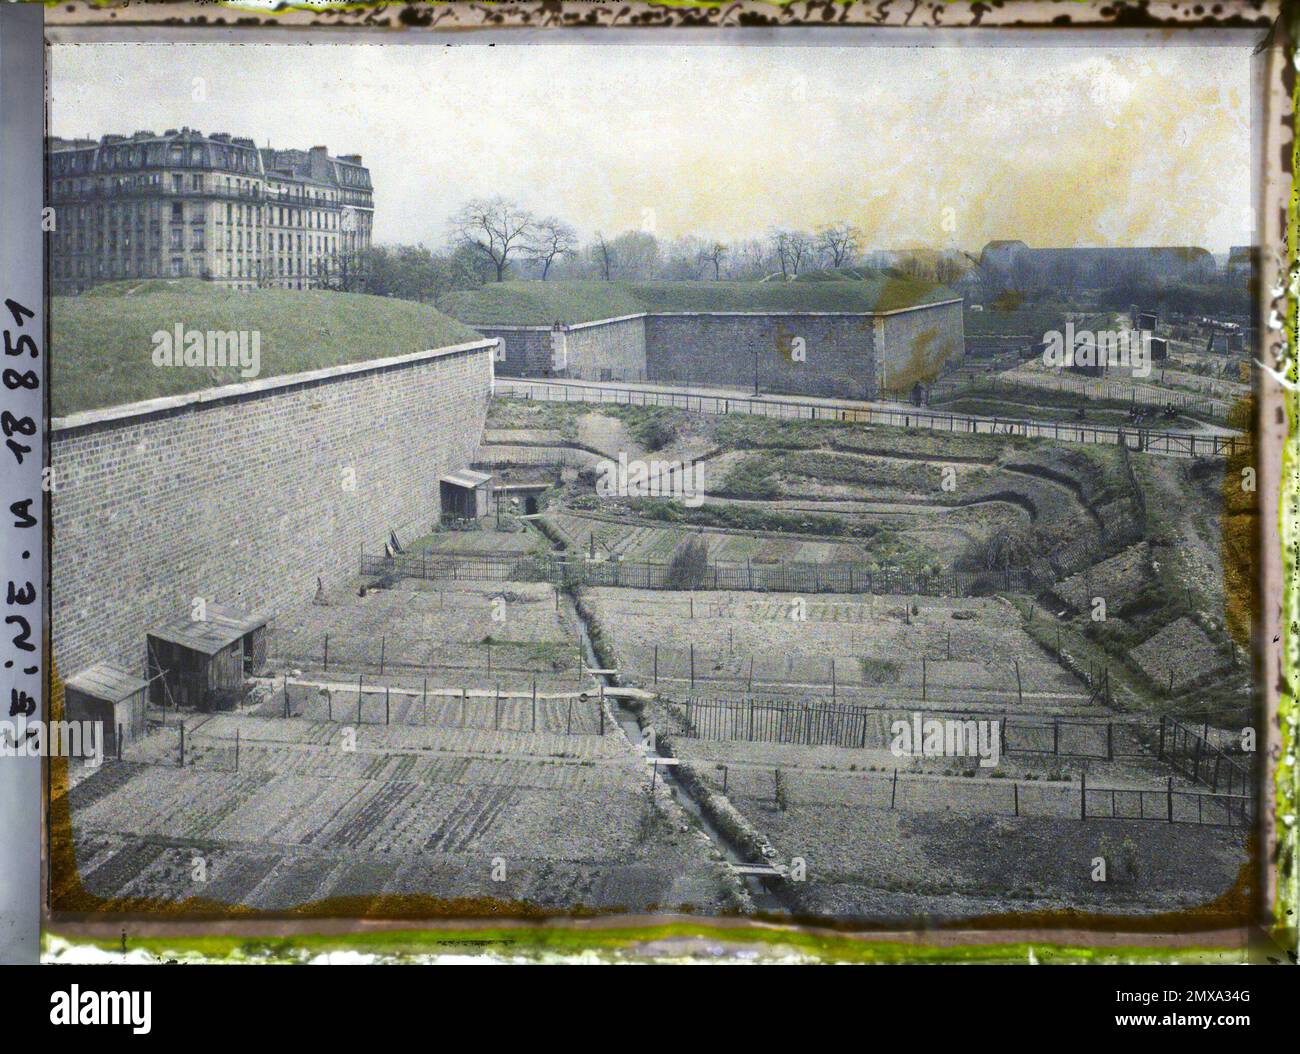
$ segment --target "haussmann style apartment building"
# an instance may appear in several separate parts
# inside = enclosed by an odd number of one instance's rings
[[[306,150],[259,148],[248,138],[183,128],[158,135],[147,131],[89,139],[50,138],[48,146],[49,200],[55,211],[50,255],[53,294],[75,294],[101,283],[130,279],[195,277],[240,290],[259,288],[356,288],[361,256],[371,243],[373,192],[369,171],[358,154],[331,156],[324,145]]]

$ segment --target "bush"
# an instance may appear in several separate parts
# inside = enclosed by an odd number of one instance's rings
[[[708,551],[706,543],[700,537],[691,537],[679,544],[671,558],[666,581],[670,589],[683,589],[688,590],[698,588],[707,573]]]

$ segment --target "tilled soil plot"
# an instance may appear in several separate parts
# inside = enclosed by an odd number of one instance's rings
[[[79,905],[77,883],[90,895],[147,910],[188,902],[195,910],[228,907],[276,912],[310,910],[336,901],[345,915],[371,906],[377,911],[429,909],[434,900],[472,899],[488,910],[492,902],[560,909],[729,911],[738,906],[737,887],[706,838],[662,794],[651,799],[646,764],[620,733],[559,735],[384,726],[358,728],[355,749],[345,749],[342,729],[312,722],[224,715],[203,724],[211,741],[227,744],[240,731],[239,769],[176,764],[170,749],[153,750],[150,739],[171,741],[167,730],[134,747],[135,760],[107,764],[70,794],[77,873],[56,875],[56,899],[66,907]]]
[[[694,593],[598,588],[585,593],[607,638],[613,643],[622,680],[666,694],[726,697],[797,695],[803,699],[925,706],[1044,713],[1102,712],[1091,705],[1085,684],[1060,667],[1021,628],[1018,612],[994,599],[847,595],[798,595],[717,591]]]

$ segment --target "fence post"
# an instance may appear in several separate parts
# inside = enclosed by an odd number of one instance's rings
[[[1023,706],[1023,696],[1021,674],[1018,658],[1015,661],[1015,671],[1017,684],[1018,704]]]
[[[895,766],[893,774],[891,789],[891,810],[895,808],[896,798],[896,793],[898,781],[898,770]]]
[[[694,645],[692,641],[690,645],[690,687],[693,692],[695,686],[695,664]]]
[[[599,688],[598,707],[600,727],[600,735],[605,735],[605,709],[604,711],[605,686],[603,681],[600,681]]]
[[[362,706],[363,684],[363,675],[359,674],[358,679],[357,721],[358,727],[362,722]]]
[[[287,672],[283,677],[284,713],[285,718],[290,717],[290,709],[289,696],[287,684]]]
[[[236,729],[235,746],[235,752],[234,757],[235,763],[234,767],[237,774],[239,767],[240,735],[240,729],[237,725]]]
[[[387,726],[390,722],[390,690],[389,686],[385,686],[385,723]]]
[[[386,640],[386,636],[381,636],[381,654],[379,666],[379,673],[381,677],[384,672],[385,662]]]
[[[121,762],[122,756],[123,727],[120,723],[117,725],[116,738],[116,759]]]
[[[567,707],[566,720],[566,735],[571,734],[571,728],[572,706],[573,702],[572,697],[569,698]]]
[[[1108,760],[1113,760],[1114,756],[1113,739],[1113,722],[1107,721],[1107,756]]]
[[[180,752],[179,767],[184,767],[185,751],[185,740],[184,742],[185,730],[184,721],[182,720],[179,726],[179,748]]]
[[[1012,785],[1013,787],[1014,814],[1017,818],[1020,815],[1019,811],[1018,782],[1013,781]]]
[[[324,648],[323,667],[324,671],[328,672],[328,659],[329,639],[329,635],[327,632],[324,637]]]
[[[1080,805],[1081,809],[1080,816],[1081,821],[1086,820],[1086,772],[1081,772],[1080,777]]]
[[[657,685],[658,679],[658,646],[656,643],[653,648],[653,683]]]
[[[1169,823],[1173,823],[1173,785],[1172,775],[1167,778],[1167,819]]]
[[[532,727],[532,731],[536,732],[537,689],[535,677],[532,682],[532,717],[531,721]]]
[[[927,699],[927,666],[924,654],[922,657],[922,697],[923,701]]]

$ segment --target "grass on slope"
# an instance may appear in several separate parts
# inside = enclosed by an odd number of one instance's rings
[[[443,298],[443,307],[451,314],[470,323],[505,325],[549,325],[555,322],[569,324],[638,313],[645,309],[625,284],[596,281],[516,281],[489,284],[474,290],[453,291]]]
[[[549,325],[557,321],[568,324],[643,312],[710,311],[888,311],[955,297],[951,291],[927,282],[882,276],[869,280],[840,280],[809,282],[739,282],[683,281],[676,282],[512,281],[488,284],[478,289],[451,293],[444,299],[445,310],[472,325]]]
[[[197,280],[113,283],[77,297],[55,297],[51,307],[51,395],[54,417],[115,405],[179,394],[246,380],[236,364],[219,371],[201,367],[154,365],[152,333],[171,330],[179,323],[194,330],[255,331],[260,334],[260,374],[262,378],[393,356],[472,341],[479,337],[472,329],[424,304],[365,295],[319,291],[262,290],[247,292],[228,291]]]

